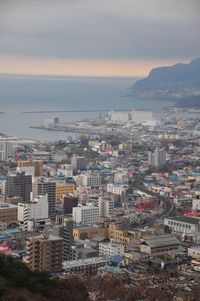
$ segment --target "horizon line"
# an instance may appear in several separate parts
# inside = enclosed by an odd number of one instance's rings
[[[63,78],[72,78],[91,79],[140,79],[144,77],[140,76],[128,75],[127,76],[107,75],[85,75],[65,75],[59,74],[61,75],[51,74],[32,74],[26,73],[22,74],[18,73],[0,73],[0,77],[33,77],[52,78],[58,78],[62,79]]]

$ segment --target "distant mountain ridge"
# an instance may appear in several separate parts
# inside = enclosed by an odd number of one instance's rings
[[[159,67],[152,70],[147,77],[134,83],[131,90],[131,95],[136,96],[140,99],[153,99],[164,100],[162,99],[171,100],[179,100],[183,98],[200,96],[200,57],[195,59],[194,59],[188,64],[179,63],[172,66],[166,67]]]

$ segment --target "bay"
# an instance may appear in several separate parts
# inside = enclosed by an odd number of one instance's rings
[[[34,76],[12,76],[0,75],[0,111],[6,114],[0,114],[0,132],[12,136],[32,139],[54,141],[67,138],[70,134],[62,132],[50,132],[30,128],[30,126],[35,126],[43,124],[45,117],[59,117],[61,122],[67,122],[83,120],[87,118],[94,118],[99,116],[100,112],[74,112],[31,114],[23,114],[24,111],[44,111],[85,110],[112,110],[125,109],[129,110],[133,109],[150,109],[156,112],[164,107],[172,105],[170,102],[146,101],[141,101],[135,100],[129,97],[124,97],[128,92],[135,79],[133,78],[90,78],[56,77]]]

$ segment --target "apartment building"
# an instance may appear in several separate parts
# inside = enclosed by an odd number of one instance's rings
[[[79,204],[78,207],[73,207],[72,212],[72,216],[74,223],[79,224],[83,224],[90,225],[99,223],[99,208],[90,203],[85,204],[87,205],[83,205]]]
[[[28,203],[18,203],[18,220],[20,228],[24,230],[25,231],[31,231],[30,227],[32,227],[32,222],[30,221],[37,221],[44,224],[45,226],[45,222],[48,218],[48,196],[46,195],[42,195],[35,198]]]
[[[26,255],[25,261],[27,265],[32,271],[36,270],[40,271],[55,272],[59,272],[62,270],[63,252],[63,246],[64,246],[62,238],[50,235],[48,233],[44,233],[44,234],[34,237],[29,237],[27,238],[26,249],[27,257]]]
[[[56,200],[62,199],[66,194],[73,193],[75,189],[75,187],[74,183],[73,183],[57,182],[56,185]]]
[[[43,162],[40,160],[28,160],[24,161],[18,161],[17,166],[19,169],[19,170],[23,171],[23,168],[25,168],[24,170],[25,172],[27,167],[33,168],[34,172],[33,176],[38,177],[42,176],[43,172]]]
[[[6,195],[10,197],[21,196],[24,202],[30,201],[31,194],[32,190],[32,176],[30,175],[26,175],[25,172],[21,172],[23,173],[19,173],[11,175],[10,174],[7,178],[6,185]]]

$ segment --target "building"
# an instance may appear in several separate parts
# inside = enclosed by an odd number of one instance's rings
[[[73,193],[75,188],[75,187],[74,183],[73,183],[57,182],[56,185],[56,200],[62,199],[66,194]]]
[[[22,167],[17,167],[17,170],[16,168],[17,173],[25,173],[27,175],[31,175],[33,178],[35,175],[35,171],[34,166],[26,166]]]
[[[48,202],[49,218],[53,220],[55,219],[56,215],[55,205],[56,203],[56,183],[54,179],[48,178],[39,178],[34,182],[33,187],[34,185],[34,196],[43,195],[48,195]]]
[[[77,207],[78,205],[78,198],[70,195],[65,195],[67,196],[64,196],[63,200],[64,204],[63,205],[64,209],[64,213],[67,214],[72,214],[72,211],[73,207]]]
[[[90,203],[87,203],[85,206],[80,204],[79,203],[78,207],[74,207],[72,212],[72,216],[74,223],[79,224],[83,224],[90,225],[99,223],[99,208]]]
[[[80,157],[80,156],[73,155],[71,159],[71,164],[73,172],[75,172],[75,173],[80,170],[80,171],[85,169],[86,166],[85,159],[84,157]]]
[[[40,271],[55,272],[59,272],[62,270],[63,252],[63,240],[62,238],[50,235],[48,233],[44,233],[44,234],[34,237],[28,237],[27,240],[26,247],[26,251],[27,255],[25,261],[28,267],[33,271],[37,270]]]
[[[40,160],[29,160],[25,161],[18,161],[17,165],[19,169],[19,170],[23,171],[24,170],[24,171],[29,170],[25,168],[29,167],[34,169],[34,175],[32,176],[38,177],[42,176],[43,172],[43,162]],[[26,174],[28,174],[27,171]],[[23,169],[24,167],[25,169]]]
[[[148,154],[148,163],[149,165],[159,167],[165,164],[166,162],[166,153],[163,149],[159,149],[158,147],[154,150],[156,151],[149,151]]]
[[[73,170],[71,165],[67,164],[64,164],[59,167],[61,168],[58,168],[57,172],[58,176],[63,176],[67,178],[68,177],[72,177],[73,175]]]
[[[26,175],[23,171],[22,173],[18,173],[16,174],[10,175],[7,177],[6,186],[6,195],[10,197],[13,197],[18,196],[22,197],[23,201],[26,202],[30,201],[30,198],[32,190],[32,176],[30,175]]]
[[[73,222],[71,221],[67,221],[64,226],[64,232],[63,236],[64,240],[64,260],[71,260],[71,247],[74,241],[73,232]]]
[[[12,223],[17,223],[17,206],[12,204],[2,203],[0,203],[0,222],[3,222],[7,224],[8,225]]]
[[[151,111],[139,110],[132,110],[131,115],[131,119],[134,123],[138,124],[142,124],[140,123],[147,121],[151,121],[153,118],[153,113]]]
[[[140,252],[149,254],[149,255],[153,257],[158,256],[165,255],[163,254],[168,254],[173,251],[178,249],[178,248],[180,244],[179,240],[174,236],[172,235],[159,235],[159,236],[149,239],[143,240],[143,241],[140,246]]]
[[[102,257],[107,257],[120,256],[124,256],[124,245],[119,244],[112,242],[108,243],[99,243],[99,256]]]
[[[200,261],[200,246],[193,246],[189,248],[188,249],[188,256],[192,257],[192,258],[197,260]]]
[[[31,231],[32,225],[33,223],[30,221],[37,221],[44,224],[45,226],[45,220],[49,219],[48,218],[48,196],[46,195],[41,195],[27,203],[18,203],[18,221],[21,228],[25,231]]]
[[[101,195],[98,199],[99,215],[103,217],[111,217],[113,215],[114,207],[114,198],[110,197],[101,197]]]
[[[98,187],[101,186],[102,182],[102,176],[101,176],[98,174],[91,174],[93,173],[89,174],[82,175],[82,182],[84,186],[94,187]]]
[[[200,243],[200,218],[196,217],[180,216],[178,217],[173,217],[165,218],[164,220],[164,224],[168,226],[172,233],[175,234],[182,236],[183,241],[184,240],[187,239],[192,240],[196,243]]]
[[[127,123],[131,118],[130,112],[128,111],[111,111],[110,113],[109,111],[109,116],[111,121],[116,122],[120,124]]]
[[[127,185],[115,185],[111,183],[109,184],[107,184],[107,192],[113,193],[114,194],[123,195],[124,193],[124,196],[129,188],[129,186]]]
[[[98,237],[102,237],[106,238],[108,237],[107,228],[105,227],[100,226],[96,225],[89,226],[83,225],[85,226],[81,226],[75,227],[73,229],[73,234],[74,240],[78,241],[79,240],[92,239]]]
[[[15,146],[12,142],[8,141],[0,141],[0,161],[3,161],[12,156],[15,150]]]
[[[65,273],[81,275],[89,276],[91,275],[95,275],[100,267],[102,267],[111,264],[110,260],[108,259],[97,257],[93,257],[95,258],[79,259],[80,260],[64,261],[63,264],[63,268],[65,272]]]
[[[195,211],[200,211],[200,199],[198,198],[196,198],[192,200],[192,210]]]
[[[57,117],[48,117],[44,119],[44,127],[47,128],[55,128],[57,124],[58,126],[59,122],[59,118]]]

